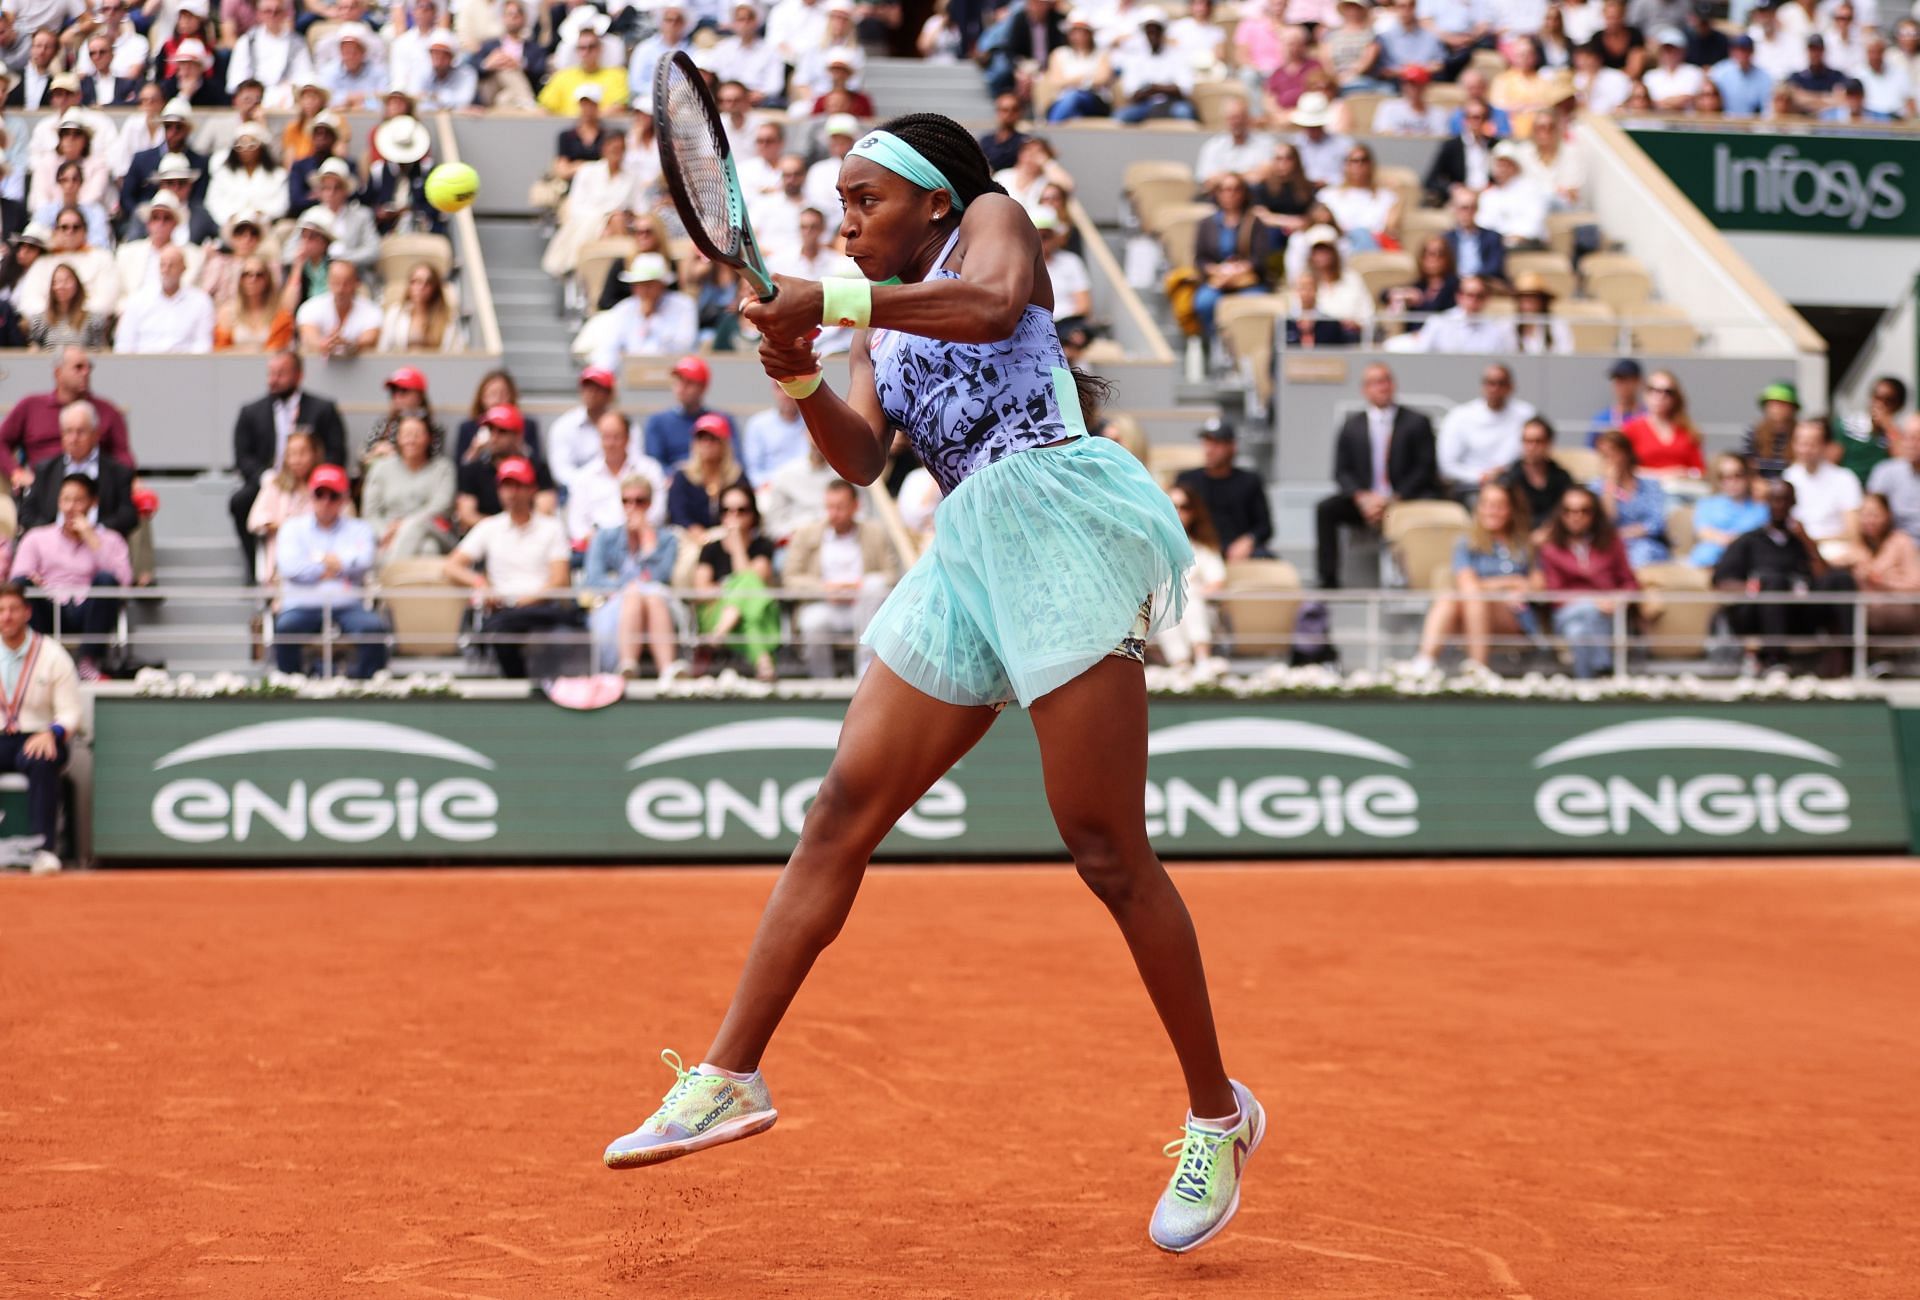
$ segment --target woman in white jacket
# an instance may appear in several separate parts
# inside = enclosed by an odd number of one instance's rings
[[[287,215],[290,199],[287,173],[277,165],[269,149],[267,129],[257,122],[242,122],[236,130],[234,142],[226,156],[213,167],[206,198],[207,211],[223,228],[241,214],[258,213],[273,221]]]

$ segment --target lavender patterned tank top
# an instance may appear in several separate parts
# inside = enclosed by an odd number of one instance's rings
[[[907,433],[921,462],[947,494],[974,472],[1018,452],[1087,433],[1073,380],[1050,311],[1029,303],[1010,339],[990,344],[959,344],[891,330],[872,330],[868,342],[880,404],[891,425]],[[956,230],[934,264],[942,269],[959,236]],[[930,278],[959,279],[957,272],[936,268]]]

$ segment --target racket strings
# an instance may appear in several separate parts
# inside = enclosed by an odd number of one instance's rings
[[[739,232],[731,210],[729,190],[723,159],[713,135],[703,98],[698,89],[675,69],[669,74],[663,128],[668,132],[677,172],[693,209],[687,216],[697,219],[706,237],[720,249],[731,252],[738,247]]]

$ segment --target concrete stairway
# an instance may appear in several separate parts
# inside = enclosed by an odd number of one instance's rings
[[[496,218],[477,221],[479,238],[501,332],[505,364],[511,368],[525,395],[573,398],[577,385],[577,372],[567,351],[573,333],[561,312],[561,285],[541,269],[540,260],[547,242],[540,224],[525,218]]]
[[[229,515],[228,500],[239,480],[232,473],[215,471],[191,478],[156,478],[148,481],[160,497],[161,508],[154,518],[157,582],[172,593],[165,601],[138,601],[132,610],[133,656],[141,664],[163,664],[172,672],[247,671],[257,666],[251,656],[249,622],[259,603],[239,601],[235,596],[194,598],[192,589],[234,589],[249,582]]]
[[[986,89],[981,69],[970,63],[935,65],[916,59],[869,59],[864,74],[863,88],[872,99],[878,115],[883,118],[911,112],[943,113],[964,123],[986,125],[992,118],[992,98]]]

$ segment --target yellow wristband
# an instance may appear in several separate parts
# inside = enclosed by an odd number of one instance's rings
[[[868,329],[871,317],[872,286],[865,278],[835,277],[822,281],[822,324],[827,327],[848,326],[859,329]]]
[[[812,395],[820,386],[823,380],[823,372],[817,371],[810,375],[794,379],[776,381],[781,389],[790,397],[796,400],[802,400]]]

